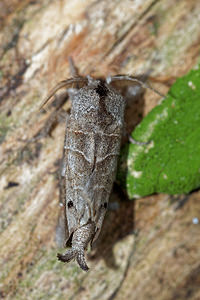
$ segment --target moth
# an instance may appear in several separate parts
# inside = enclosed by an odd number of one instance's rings
[[[126,102],[117,89],[118,85],[125,84],[138,84],[144,87],[149,87],[143,82],[134,77],[126,75],[120,75],[98,79],[88,76],[85,77],[79,76],[73,71],[74,77],[60,82],[55,87],[45,101],[44,105],[51,99],[58,90],[65,88],[68,92],[71,102],[71,113],[67,121],[64,148],[63,165],[61,174],[64,182],[64,203],[65,225],[68,230],[68,239],[65,244],[70,243],[71,247],[63,254],[57,253],[58,259],[63,262],[69,262],[75,258],[80,268],[86,271],[89,269],[86,262],[85,255],[85,251],[90,243],[92,247],[93,242],[97,239],[101,230],[109,199],[116,173],[117,165],[124,125],[124,113]],[[74,66],[71,70],[75,70]]]

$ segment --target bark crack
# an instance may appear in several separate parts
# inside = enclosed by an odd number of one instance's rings
[[[130,25],[126,32],[118,39],[117,40],[112,46],[105,54],[103,58],[104,58],[112,53],[115,48],[124,40],[133,29],[138,22],[142,19],[143,19],[146,14],[151,10],[154,5],[160,1],[161,0],[154,0],[147,8],[138,18],[139,19],[133,20],[135,21],[131,24]]]

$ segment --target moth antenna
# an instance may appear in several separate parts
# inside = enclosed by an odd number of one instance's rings
[[[55,86],[47,97],[44,101],[42,105],[40,106],[39,110],[41,110],[49,101],[55,94],[57,91],[63,88],[68,88],[73,87],[73,84],[78,83],[83,83],[83,85],[88,82],[87,78],[79,77],[75,77],[77,78],[72,78],[65,80],[64,80],[60,82]]]
[[[135,77],[126,75],[118,75],[114,76],[111,76],[110,78],[110,76],[106,78],[106,81],[109,85],[111,82],[118,81],[130,81],[139,83],[142,87],[152,90],[152,91],[162,97],[165,97],[165,95],[164,95],[146,83],[143,82]]]
[[[85,257],[84,252],[85,251],[82,250],[78,251],[76,258],[77,262],[82,270],[87,271],[89,270],[89,266],[88,268]]]
[[[69,262],[74,258],[75,258],[77,254],[77,250],[73,249],[71,249],[65,252],[67,253],[64,254],[57,253],[59,254],[57,254],[58,260],[62,261],[63,262]]]

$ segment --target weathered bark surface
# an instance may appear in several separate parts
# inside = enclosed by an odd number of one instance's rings
[[[63,264],[56,260],[57,247],[55,243],[55,232],[59,210],[58,201],[58,167],[62,152],[65,124],[61,122],[54,129],[51,136],[45,136],[28,142],[41,131],[54,109],[45,114],[38,113],[38,108],[51,87],[60,80],[69,77],[68,56],[72,55],[82,74],[94,74],[105,75],[120,73],[139,74],[147,72],[152,69],[151,75],[157,78],[160,83],[155,82],[155,87],[165,94],[174,77],[183,75],[198,62],[200,46],[200,1],[189,0],[140,0],[109,1],[53,0],[36,1],[26,0],[3,0],[0,4],[0,135],[0,224],[0,297],[8,299],[150,299],[156,300],[187,299],[200,299],[200,227],[192,223],[193,217],[200,217],[199,201],[200,191],[175,198],[165,195],[158,195],[132,201],[126,201],[115,191],[110,200],[118,203],[120,207],[107,213],[102,232],[95,248],[89,254],[88,260],[91,270],[85,274],[75,263]],[[137,103],[139,113],[145,115],[159,100],[157,96],[147,91],[143,102]],[[141,117],[136,114],[127,113],[133,127]],[[19,184],[12,187],[12,182]]]

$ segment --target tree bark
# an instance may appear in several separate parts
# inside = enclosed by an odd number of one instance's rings
[[[94,249],[88,254],[89,272],[85,274],[75,263],[63,264],[56,259],[58,248],[55,242],[55,234],[59,210],[58,171],[63,149],[65,122],[58,122],[51,128],[51,136],[47,135],[48,124],[55,116],[53,105],[46,113],[39,113],[38,109],[51,88],[59,81],[70,77],[68,61],[68,56],[72,56],[81,74],[85,75],[106,76],[112,74],[146,74],[150,72],[155,88],[165,94],[175,78],[183,75],[198,63],[199,58],[200,42],[199,20],[200,10],[200,2],[193,0],[167,0],[115,1],[48,0],[40,1],[22,0],[3,0],[0,4],[0,85],[0,214],[1,229],[0,234],[0,297],[8,299],[140,299],[168,300],[176,299],[200,299],[200,234],[198,220],[200,216],[199,200],[200,192],[196,191],[190,194],[174,197],[167,195],[154,195],[133,201],[125,201],[124,196],[114,188],[111,200],[116,208],[107,213],[102,231]],[[142,101],[133,106],[135,111],[127,110],[127,125],[129,132],[158,102],[160,97],[147,90]],[[70,108],[67,102],[65,109]]]

